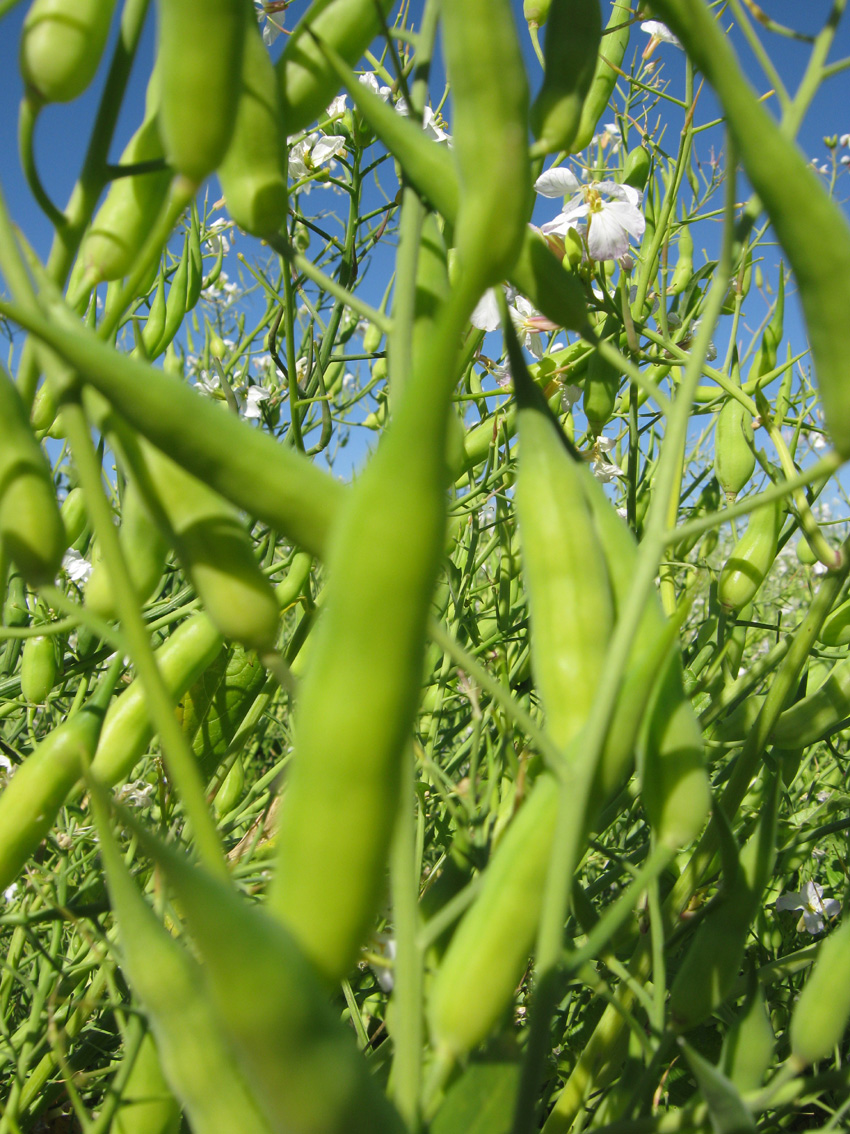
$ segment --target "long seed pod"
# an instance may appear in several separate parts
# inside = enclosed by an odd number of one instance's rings
[[[239,227],[259,238],[278,233],[286,218],[287,206],[287,186],[283,171],[285,165],[286,121],[275,71],[257,24],[253,9],[246,5],[244,17],[248,25],[245,29],[238,102],[233,136],[217,172],[230,216]]]
[[[402,1121],[370,1073],[352,1038],[326,1001],[325,989],[289,933],[263,910],[241,897],[231,885],[216,879],[134,824],[133,829],[146,849],[165,872],[185,912],[191,935],[202,959],[211,1000],[232,1041],[244,1076],[254,1093],[274,1134],[402,1134]]]
[[[134,481],[129,481],[122,502],[119,539],[126,558],[131,580],[140,604],[146,603],[160,584],[167,553],[167,544],[152,517]],[[92,573],[85,586],[85,602],[87,607],[104,619],[115,619],[117,615],[108,571],[104,562],[96,555]]]
[[[526,74],[510,0],[456,0],[442,6],[443,49],[453,100],[453,154],[457,164],[460,199],[455,235],[458,258],[465,272],[474,272],[481,291],[500,282],[510,273],[519,255],[531,209],[531,176],[527,143],[529,101]]]
[[[94,282],[117,280],[127,275],[131,270],[168,194],[173,172],[166,168],[119,178],[113,181],[83,240],[80,251],[80,260],[86,273]],[[157,67],[148,83],[144,119],[127,144],[119,159],[119,165],[126,166],[165,159],[158,126],[159,96]]]
[[[822,946],[816,963],[795,1005],[790,1025],[791,1059],[799,1069],[830,1056],[845,1033],[850,1017],[850,918],[845,917],[841,925],[831,933]]]
[[[161,0],[158,4],[158,62],[161,90],[159,126],[169,164],[191,183],[199,185],[221,162],[229,145],[236,119],[247,0]]]
[[[835,665],[820,686],[807,696],[783,712],[775,724],[771,737],[775,744],[784,749],[803,748],[829,735],[850,718],[850,659],[844,659]]]
[[[223,1026],[210,1000],[200,966],[160,923],[139,892],[128,871],[112,832],[102,791],[94,782],[91,787],[110,899],[117,919],[122,953],[121,965],[130,985],[146,1012],[166,1079],[181,1104],[195,1134],[225,1134],[237,1130],[250,1134],[271,1134],[272,1127],[266,1123],[234,1063],[234,1057]]]
[[[754,447],[754,437],[751,414],[738,400],[730,396],[724,403],[715,425],[714,443],[715,451],[714,468],[716,477],[728,500],[731,504],[747,484],[754,473],[756,462]]]
[[[759,907],[775,861],[778,793],[778,777],[773,775],[767,785],[758,825],[741,852],[738,866],[731,884],[716,908],[709,912],[699,927],[673,982],[670,1000],[671,1019],[678,1030],[686,1030],[700,1023],[726,999],[739,974],[752,921]]]
[[[45,702],[56,682],[58,668],[55,645],[53,639],[45,636],[28,638],[25,642],[22,653],[20,680],[21,684],[21,693],[29,704],[39,704]]]
[[[67,544],[65,531],[48,462],[30,427],[26,411],[14,383],[0,366],[0,538],[6,551],[26,581],[33,586],[54,582]]]
[[[753,510],[746,530],[733,549],[722,570],[718,583],[718,598],[722,605],[733,611],[739,611],[752,601],[762,584],[776,557],[778,540],[784,514],[784,504],[779,500]]]
[[[315,0],[293,30],[276,67],[287,131],[291,136],[308,127],[329,104],[339,89],[339,78],[324,49],[333,49],[350,67],[355,64],[381,30],[380,14],[388,15],[395,0]]]
[[[224,635],[260,652],[274,649],[279,627],[279,612],[273,589],[257,564],[250,539],[235,509],[219,496],[151,445],[140,440],[131,459],[140,489],[156,520],[163,523],[163,531],[173,543],[210,617]]]
[[[544,43],[545,71],[543,85],[531,108],[531,126],[537,142],[533,149],[534,156],[569,150],[580,126],[583,105],[593,82],[602,31],[602,20],[599,0],[553,0],[549,11]]]
[[[80,96],[90,84],[98,68],[107,41],[115,0],[34,0],[24,20],[20,49],[20,68],[27,88],[43,102],[69,102]]]
[[[154,1038],[151,1033],[146,1033],[136,1054],[128,1077],[121,1092],[121,1101],[110,1126],[110,1134],[178,1134],[182,1113],[179,1103],[172,1093],[165,1078]]]
[[[632,14],[631,7],[627,0],[616,0],[603,35],[592,82],[582,107],[580,123],[570,148],[572,153],[577,153],[588,145],[596,131],[599,120],[607,107],[617,79],[617,70],[621,65],[628,45]]]
[[[712,11],[700,0],[651,0],[651,8],[669,25],[716,92],[748,178],[766,210],[797,281],[827,425],[835,447],[843,458],[850,456],[850,384],[845,380],[850,337],[845,297],[850,289],[850,227],[838,204],[832,200],[804,155],[783,133],[746,82],[728,38],[720,28]]]

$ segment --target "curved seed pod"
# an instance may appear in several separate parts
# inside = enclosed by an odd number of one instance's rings
[[[824,682],[813,692],[784,711],[778,719],[770,737],[776,745],[784,749],[803,748],[837,730],[850,716],[850,659],[844,659],[835,665]]]
[[[722,605],[734,611],[739,611],[753,600],[776,557],[778,539],[784,515],[784,507],[781,500],[762,506],[752,512],[746,532],[738,541],[722,570],[718,583],[718,598]]]
[[[350,67],[355,64],[381,30],[380,13],[387,17],[395,0],[336,0],[332,4],[325,0],[314,0],[293,31],[276,66],[287,132],[290,136],[306,128],[326,109],[339,89],[340,81],[336,70],[322,48],[328,48],[336,52]]]
[[[545,71],[543,85],[531,108],[531,127],[537,142],[533,149],[536,157],[569,149],[579,128],[583,105],[594,78],[602,30],[602,20],[599,0],[553,0],[549,12],[544,45]]]
[[[641,145],[629,151],[623,171],[621,183],[643,191],[648,181],[651,168],[651,160],[649,152],[645,146]]]
[[[159,352],[157,348],[164,335],[166,316],[166,274],[164,261],[160,266],[158,275],[157,288],[148,313],[141,335],[146,357],[153,360]]]
[[[66,535],[69,545],[75,544],[80,538],[86,528],[88,520],[83,490],[78,486],[70,490],[61,506],[60,511],[65,528]]]
[[[285,176],[286,117],[283,110],[277,77],[267,49],[262,39],[252,7],[246,5],[244,15],[246,22],[236,120],[230,144],[217,171],[229,214],[239,227],[259,238],[278,233],[286,218],[288,197]]]
[[[279,611],[272,587],[256,562],[251,541],[237,512],[230,504],[147,442],[140,439],[133,462],[137,482],[146,502],[172,541],[210,617],[224,635],[260,652],[274,649],[279,629]]]
[[[741,1093],[759,1090],[763,1086],[764,1078],[773,1060],[776,1040],[762,988],[754,969],[750,969],[747,996],[730,1030],[725,1037],[722,1062],[725,1072]]]
[[[332,982],[349,971],[381,905],[386,861],[399,799],[402,766],[418,704],[424,663],[426,626],[445,542],[445,441],[452,394],[458,371],[458,346],[476,298],[456,289],[436,316],[433,330],[404,385],[392,420],[339,519],[328,557],[327,601],[315,632],[296,710],[296,750],[279,815],[278,864],[270,904],[323,975]]]
[[[846,378],[849,328],[845,298],[850,288],[850,228],[838,204],[832,200],[808,161],[761,104],[743,74],[728,39],[716,22],[714,13],[703,4],[687,3],[682,0],[652,0],[651,8],[667,23],[715,90],[749,181],[767,212],[796,277],[826,421],[836,449],[842,457],[850,457],[850,386]]]
[[[69,102],[80,96],[90,84],[98,68],[107,41],[115,0],[34,0],[25,18],[20,47],[20,68],[26,87],[44,102]]]
[[[767,787],[758,825],[741,852],[738,867],[731,884],[718,905],[708,913],[698,929],[672,984],[670,1000],[671,1019],[678,1030],[686,1030],[700,1023],[726,999],[739,975],[752,922],[761,902],[764,889],[770,878],[775,858],[778,792],[778,778],[773,775]]]
[[[213,805],[215,811],[218,816],[225,815],[234,808],[242,796],[245,780],[243,760],[241,756],[237,756],[214,798]]]
[[[530,25],[543,26],[547,21],[553,0],[524,0],[523,9],[523,16]]]
[[[112,694],[112,684],[106,680],[81,710],[66,720],[48,735],[16,770],[0,796],[0,883],[4,889],[15,881],[23,867],[53,826],[56,816],[66,797],[91,761],[97,744],[106,705]]]
[[[791,1059],[800,1069],[819,1060],[829,1057],[845,1033],[850,1015],[850,918],[845,917],[841,925],[828,936],[821,947],[816,963],[795,1005],[790,1025]]]
[[[724,491],[728,501],[732,503],[750,480],[755,470],[756,460],[754,448],[754,436],[751,413],[736,399],[730,396],[724,403],[716,421],[714,441],[715,449],[714,469],[717,479]]]
[[[26,597],[26,587],[20,574],[13,570],[9,574],[5,599],[3,606],[3,625],[10,627],[21,627],[29,625],[30,615]],[[2,665],[2,673],[10,675],[14,672],[24,644],[20,639],[10,638],[6,644]]]
[[[627,0],[616,0],[603,37],[591,85],[582,107],[580,123],[570,148],[572,153],[577,153],[588,145],[596,131],[599,120],[607,107],[616,82],[617,74],[616,68],[620,67],[628,45],[632,14],[631,7]]]
[[[444,57],[453,100],[453,155],[457,165],[461,199],[454,233],[459,262],[465,272],[472,273],[481,292],[505,278],[513,267],[521,250],[532,205],[531,173],[527,147],[528,93],[526,74],[510,0],[456,0],[441,7]]]
[[[763,333],[758,353],[754,359],[748,374],[747,383],[749,385],[776,368],[778,349],[782,340],[784,324],[784,300],[785,278],[784,271],[780,265],[780,271],[776,301],[773,314],[769,323]]]
[[[169,168],[131,175],[113,181],[83,240],[79,254],[84,270],[95,282],[117,280],[127,275],[131,270],[167,197],[173,173]],[[158,127],[159,93],[157,68],[152,75],[147,88],[144,120],[135,132],[120,156],[119,164],[126,166],[165,158]]]
[[[161,865],[179,900],[204,967],[210,997],[232,1043],[245,1078],[277,1134],[295,1130],[319,1134],[402,1134],[404,1127],[396,1111],[384,1095],[344,1025],[327,1002],[325,988],[289,933],[256,904],[246,901],[232,885],[213,876],[134,824],[133,828],[148,853]]]
[[[140,604],[147,603],[161,582],[168,548],[135,483],[130,480],[125,491],[122,504],[119,540],[126,557],[129,573]],[[111,620],[117,617],[108,571],[104,562],[98,556],[85,587],[85,605],[104,619]]]
[[[808,541],[804,535],[801,535],[796,545],[796,552],[798,561],[804,565],[814,565],[818,560]],[[818,639],[823,642],[822,632]],[[824,644],[839,644],[837,643],[828,643],[824,642]]]
[[[102,784],[117,784],[130,775],[134,766],[145,751],[153,736],[153,730],[144,689],[139,679],[135,679],[116,699],[108,709],[92,766],[92,772]],[[220,633],[205,614],[195,614],[173,631],[164,644],[157,649],[155,655],[160,672],[173,698],[177,701],[221,652],[222,640]]]
[[[177,1134],[180,1127],[182,1112],[179,1104],[169,1088],[163,1072],[155,1041],[151,1034],[147,1033],[143,1038],[121,1094],[121,1101],[110,1126],[110,1134]]]
[[[171,344],[183,321],[187,310],[188,286],[192,258],[189,233],[185,235],[182,254],[172,277],[165,306],[165,315],[161,336],[149,349],[149,354],[152,359],[160,354]]]
[[[708,816],[711,800],[702,733],[690,703],[684,693],[681,658],[675,653],[667,663],[647,715],[648,727],[642,744],[641,779],[641,798],[658,841],[673,850],[685,846],[698,836]]]
[[[188,230],[189,265],[187,287],[186,312],[193,310],[197,304],[200,297],[204,279],[203,264],[203,257],[200,241],[200,219],[196,203],[193,201]]]
[[[693,238],[688,224],[682,224],[678,230],[678,256],[676,266],[667,288],[668,295],[677,295],[683,292],[692,279],[694,270],[693,258],[694,250]]]
[[[56,496],[50,467],[42,449],[33,435],[23,403],[11,378],[0,367],[0,537],[7,553],[29,585],[36,586],[54,582],[67,546],[66,535]]]
[[[818,636],[818,640],[824,645],[831,647],[838,647],[850,643],[850,598],[830,613],[825,621]],[[803,538],[798,545],[798,557],[800,547]]]
[[[46,701],[56,682],[58,668],[55,645],[52,637],[33,637],[27,639],[23,647],[20,678],[21,684],[21,691],[26,701],[32,704],[39,704]]]
[[[181,1104],[195,1134],[229,1134],[237,1130],[246,1134],[272,1134],[272,1127],[263,1119],[258,1106],[235,1065],[234,1054],[223,1024],[211,1002],[201,967],[160,923],[139,892],[128,871],[111,830],[101,789],[91,786],[109,894],[118,925],[122,954],[121,965],[129,984],[145,1009],[160,1057],[161,1068]]]
[[[159,126],[169,164],[190,182],[198,185],[217,168],[226,153],[234,129],[238,99],[240,68],[245,28],[244,9],[248,0],[158,0],[158,54],[161,94]]]
[[[584,388],[582,405],[591,431],[598,436],[613,415],[620,384],[621,375],[618,369],[597,350],[590,356]],[[608,316],[600,336],[604,340],[617,336],[619,331],[619,320],[614,316]]]

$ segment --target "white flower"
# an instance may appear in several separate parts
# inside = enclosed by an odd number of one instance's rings
[[[367,72],[359,75],[359,81],[381,97],[386,102],[391,95],[393,90],[388,86],[379,86],[377,78],[373,72]]]
[[[497,368],[492,372],[492,376],[498,387],[502,389],[510,389],[513,383],[513,377],[509,366],[507,363]]]
[[[496,292],[492,287],[486,291],[479,301],[470,317],[471,326],[489,332],[498,329],[500,322],[500,315]]]
[[[850,134],[844,133],[839,138],[839,143],[842,147],[846,147],[850,146]]]
[[[535,359],[541,359],[545,353],[542,332],[557,329],[554,324],[534,308],[532,304],[523,296],[517,295],[508,309],[518,336],[523,344],[528,349]]]
[[[72,582],[83,583],[89,579],[93,569],[92,564],[74,549],[69,549],[62,558],[62,568]]]
[[[846,166],[850,166],[850,156],[844,154],[839,160],[842,165]]]
[[[283,29],[284,12],[287,5],[279,0],[254,0],[255,7],[258,19],[262,24],[262,35],[264,43],[269,47],[281,33]]]
[[[495,522],[496,516],[496,508],[494,504],[488,503],[479,511],[479,523],[483,526],[490,526]]]
[[[582,387],[570,384],[563,387],[561,394],[561,404],[564,411],[568,411],[578,402],[582,395]]]
[[[803,910],[802,921],[806,930],[813,935],[823,931],[826,918],[834,918],[841,910],[840,902],[835,899],[822,900],[823,888],[816,883],[806,882],[801,892],[791,892],[777,898],[776,905],[777,910],[795,910],[799,909]]]
[[[438,124],[436,116],[431,107],[425,106],[423,113],[422,129],[430,140],[439,142],[451,140],[449,136]],[[400,114],[406,117],[409,113],[409,109],[405,99],[403,97],[398,99],[395,109]]]
[[[343,93],[332,100],[326,111],[326,117],[333,121],[343,116],[346,109],[346,95]]]
[[[124,785],[117,794],[119,801],[127,803],[133,806],[143,806],[149,803],[155,791],[155,785],[141,780],[137,780]]]
[[[386,993],[392,992],[394,985],[394,975],[391,963],[395,960],[397,949],[395,939],[385,934],[378,934],[375,941],[375,953],[380,957],[385,959],[386,964],[370,964],[381,989]]]
[[[320,166],[329,162],[332,168],[335,163],[331,160],[345,148],[346,142],[345,137],[326,137],[317,133],[311,133],[293,146],[290,151],[289,166],[291,176],[297,180],[307,179],[317,172]],[[303,187],[304,192],[309,192],[309,184]]]
[[[660,43],[668,43],[682,49],[682,45],[665,24],[655,20],[643,21],[640,29],[650,36],[650,41],[643,53],[643,58],[648,59]]]
[[[535,190],[545,197],[559,197],[572,194],[558,217],[540,227],[544,235],[552,233],[565,237],[569,229],[577,227],[582,218],[587,218],[587,246],[590,257],[598,261],[617,259],[627,254],[630,236],[640,239],[645,231],[645,221],[640,209],[643,197],[640,191],[630,186],[609,181],[597,182],[582,185],[571,171],[561,166],[544,172],[535,183]]]
[[[611,439],[600,435],[596,438],[592,452],[591,472],[603,484],[609,483],[616,477],[625,477],[624,471],[612,461],[608,454],[614,446],[615,442]]]
[[[3,894],[4,898],[7,902],[11,902],[14,898],[18,889],[18,884],[15,881],[4,890]]]
[[[212,252],[217,255],[220,249],[225,256],[230,251],[230,240],[227,235],[231,233],[232,227],[232,222],[220,217],[211,223],[206,232],[205,240],[209,245]]]
[[[247,419],[261,419],[262,415],[260,404],[270,398],[270,392],[257,385],[250,385],[247,389],[244,402],[241,408],[241,415]]]
[[[621,140],[621,132],[618,126],[614,123],[606,123],[601,133],[594,135],[591,139],[590,145],[599,145],[604,149],[608,145],[613,143],[611,151],[612,156],[619,151]]]
[[[220,382],[219,378],[216,374],[202,370],[197,377],[195,385],[199,391],[209,396],[215,395],[220,390]]]

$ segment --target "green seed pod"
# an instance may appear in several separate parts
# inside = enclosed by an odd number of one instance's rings
[[[164,1076],[154,1037],[148,1032],[142,1040],[121,1093],[121,1101],[110,1126],[109,1134],[177,1134],[180,1127],[182,1112],[179,1104],[172,1093]]]
[[[379,350],[383,337],[383,333],[380,327],[376,324],[370,322],[365,331],[363,337],[363,345],[364,353],[369,354],[374,354]]]
[[[829,614],[824,623],[818,636],[818,641],[829,647],[838,647],[850,643],[850,598]]]
[[[690,226],[683,224],[678,230],[678,256],[676,266],[672,276],[668,283],[667,292],[671,295],[677,295],[684,291],[693,277],[694,266],[693,262],[694,246]]]
[[[112,693],[112,685],[105,682],[80,711],[67,719],[49,734],[16,770],[0,796],[0,885],[4,889],[14,882],[28,860],[51,829],[57,814],[69,792],[90,762],[97,744],[106,705]]]
[[[681,658],[675,653],[667,663],[647,715],[648,725],[642,746],[641,775],[641,797],[657,840],[672,849],[678,849],[695,840],[704,825],[710,809],[711,796],[705,761],[705,753],[701,730],[683,687]]]
[[[31,704],[39,704],[46,701],[56,682],[58,669],[55,644],[52,637],[33,637],[28,639],[23,646],[20,678],[22,695]]]
[[[140,604],[145,604],[160,585],[168,548],[166,542],[151,515],[135,482],[129,481],[123,497],[119,540],[126,559],[131,579]],[[118,618],[108,571],[104,562],[96,556],[92,573],[85,586],[85,605],[102,618],[109,620]]]
[[[286,219],[288,197],[286,180],[284,176],[286,136],[285,122],[277,76],[257,24],[253,7],[244,5],[245,29],[238,104],[232,140],[217,171],[229,214],[239,227],[259,238],[277,234]]]
[[[771,740],[782,749],[804,748],[835,731],[850,718],[850,659],[843,659],[834,666],[825,680],[810,694],[783,712],[778,719],[771,734]]]
[[[725,1037],[722,1062],[724,1070],[735,1086],[743,1093],[759,1090],[763,1085],[765,1075],[773,1060],[776,1040],[762,988],[755,971],[751,968],[746,1000],[737,1014],[733,1026]]]
[[[245,781],[243,760],[241,756],[237,756],[215,796],[213,803],[214,810],[219,817],[226,815],[234,808],[242,796]]]
[[[649,177],[651,166],[651,159],[648,149],[644,146],[639,146],[629,151],[623,171],[621,183],[640,190],[645,188]]]
[[[210,617],[225,636],[261,652],[274,649],[279,629],[279,611],[272,587],[257,565],[250,539],[236,510],[214,492],[148,443],[140,440],[136,452],[137,481],[148,506],[161,526],[164,534],[174,545]]]
[[[80,96],[90,84],[98,68],[107,41],[115,0],[34,0],[24,21],[20,50],[20,68],[26,87],[44,102],[69,102]]]
[[[210,998],[201,966],[158,920],[138,890],[127,869],[109,823],[104,795],[97,786],[91,787],[109,895],[119,929],[121,949],[121,968],[146,1013],[160,1058],[160,1066],[173,1093],[178,1098],[193,1131],[199,1134],[272,1134],[273,1128],[264,1118],[235,1063],[231,1042]]]
[[[751,414],[738,400],[730,396],[724,403],[716,421],[714,440],[715,451],[714,468],[717,479],[724,491],[728,501],[732,503],[750,480],[755,470],[756,460],[754,448],[754,435]]]
[[[88,519],[83,490],[78,486],[69,491],[61,506],[60,511],[69,545],[73,545],[79,540],[87,526]]]
[[[699,927],[671,986],[670,1015],[675,1027],[681,1031],[694,1027],[703,1020],[725,1000],[738,978],[753,920],[761,903],[764,889],[770,878],[774,864],[777,821],[778,779],[774,776],[767,787],[758,825],[741,852],[738,867],[731,883],[716,907],[709,912]]]
[[[203,965],[208,991],[217,1015],[226,1030],[247,1083],[276,1132],[300,1131],[330,1134],[344,1130],[354,1134],[401,1134],[406,1129],[327,999],[325,988],[289,933],[263,909],[247,900],[229,882],[216,878],[134,824],[134,832],[165,873],[178,898]]]
[[[798,561],[804,565],[812,565],[818,561],[816,556],[807,540],[805,536],[801,535],[796,545],[796,552]],[[818,640],[827,644],[823,638],[823,628]],[[832,615],[827,619],[827,623],[832,616]],[[836,642],[831,644],[841,644]]]
[[[776,301],[773,314],[770,322],[763,332],[761,344],[748,374],[747,384],[753,383],[776,368],[778,349],[782,341],[784,326],[784,272],[780,267],[780,273]]]
[[[142,340],[145,356],[150,359],[155,358],[159,352],[158,347],[164,336],[167,304],[166,299],[166,275],[164,261],[160,266],[158,277],[157,288],[150,306],[149,312],[142,331]]]
[[[153,726],[149,716],[146,692],[138,677],[115,700],[106,713],[103,729],[92,764],[92,772],[103,785],[117,784],[128,777],[153,737]],[[207,615],[200,613],[192,616],[179,626],[155,652],[158,668],[175,703],[222,651],[222,637]]]
[[[831,932],[822,945],[815,965],[795,1005],[790,1025],[791,1059],[799,1069],[832,1055],[833,1050],[843,1037],[850,1019],[850,918],[845,917],[839,927]]]
[[[159,126],[169,164],[190,182],[199,185],[222,161],[230,143],[236,118],[245,27],[245,0],[160,0],[158,7],[158,54],[161,94]]]
[[[619,370],[597,350],[591,355],[586,376],[582,404],[592,434],[599,435],[613,415],[621,378]],[[614,316],[608,316],[600,337],[605,340],[619,335],[619,320]]]
[[[602,30],[602,20],[599,0],[552,0],[544,43],[545,72],[543,84],[531,108],[531,127],[537,142],[533,149],[534,156],[539,156],[570,149],[580,125],[583,106],[594,78]]]
[[[755,509],[751,515],[746,532],[738,541],[723,568],[718,583],[718,598],[722,605],[733,611],[739,611],[753,600],[776,558],[778,538],[782,525],[784,513],[784,504],[780,500]]]
[[[11,571],[8,579],[6,594],[3,606],[3,625],[10,627],[21,627],[29,625],[30,616],[26,598],[26,587],[22,578],[16,571]],[[10,638],[6,643],[1,672],[10,675],[14,673],[23,645],[21,639]]]
[[[543,26],[547,21],[553,0],[524,0],[523,7],[523,13],[524,17],[529,24],[539,27]]]
[[[457,168],[460,198],[455,234],[458,261],[479,292],[497,284],[511,272],[522,248],[532,204],[531,177],[527,143],[528,115],[528,85],[510,0],[458,0],[442,6],[443,51],[453,99],[453,154]]]
[[[130,273],[167,197],[172,175],[171,169],[164,168],[158,171],[131,175],[113,181],[83,240],[80,251],[80,260],[86,273],[96,282],[118,280]],[[164,151],[158,128],[159,88],[156,68],[148,84],[144,119],[129,141],[119,159],[119,165],[130,165],[164,158]]]
[[[617,78],[616,68],[620,68],[628,45],[632,16],[631,7],[627,0],[616,0],[604,34],[591,85],[582,107],[580,123],[570,148],[572,153],[577,153],[587,146],[596,132],[598,123],[609,103]]]
[[[394,0],[338,0],[334,4],[324,0],[314,0],[293,30],[276,66],[287,132],[292,135],[305,129],[327,108],[339,89],[340,83],[336,70],[323,51],[323,46],[336,51],[349,67],[355,64],[381,30],[381,16],[387,17]]]
[[[50,466],[30,427],[26,411],[15,385],[4,370],[0,367],[0,539],[7,553],[27,582],[35,586],[54,582],[68,543],[55,492]]]

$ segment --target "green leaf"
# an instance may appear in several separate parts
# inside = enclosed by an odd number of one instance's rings
[[[735,1085],[716,1067],[706,1060],[681,1038],[677,1041],[682,1048],[696,1080],[699,1089],[708,1107],[713,1129],[716,1134],[748,1134],[756,1129],[753,1116],[744,1103]]]

